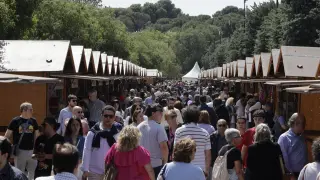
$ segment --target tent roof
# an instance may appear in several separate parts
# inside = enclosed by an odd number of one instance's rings
[[[316,77],[318,72],[319,63],[320,57],[320,48],[316,47],[304,47],[286,46],[282,46],[281,49],[282,56],[285,73],[285,76],[307,77]]]
[[[185,78],[198,78],[200,73],[201,73],[200,67],[199,66],[197,62],[196,62],[194,66],[187,74],[182,77]]]
[[[279,66],[280,62],[280,56],[281,58],[280,53],[280,49],[272,49],[272,55],[274,70],[275,75],[278,71]]]
[[[246,73],[245,75],[246,69],[245,70],[246,66],[246,61],[244,60],[238,60],[237,63],[238,61],[238,66],[237,64],[238,70],[238,77],[245,77]]]
[[[247,77],[251,77],[253,73],[254,68],[253,67],[254,64],[252,63],[254,62],[253,59],[255,58],[251,57],[246,57],[246,63]]]
[[[72,53],[75,67],[76,73],[78,73],[80,69],[81,59],[82,61],[83,50],[84,50],[83,46],[71,46]]]
[[[54,72],[63,71],[69,48],[70,44],[70,41],[54,40],[0,40],[4,44],[0,50],[0,54],[2,51],[2,64],[4,71],[29,72]]]
[[[257,54],[255,55],[254,56],[255,67],[256,75],[260,74],[259,73],[260,70],[261,72],[260,64],[261,66],[261,55],[259,54]]]
[[[271,53],[261,53],[261,59],[263,74],[264,77],[267,77],[269,75],[271,62],[272,56],[271,58]]]

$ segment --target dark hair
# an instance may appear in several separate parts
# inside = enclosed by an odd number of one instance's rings
[[[83,136],[83,129],[81,121],[79,118],[70,118],[66,127],[65,136],[66,137],[71,137],[72,133],[72,123],[73,121],[77,121],[80,125],[79,134],[79,136]]]
[[[80,100],[78,103],[78,104],[80,107],[84,107],[86,109],[88,109],[88,105],[87,104],[84,100]],[[85,109],[83,109],[83,110],[84,110]]]
[[[246,98],[246,93],[241,93],[240,96],[240,98]]]
[[[132,122],[133,122],[137,123],[137,119],[138,115],[143,111],[140,110],[135,111],[132,115]]]
[[[148,106],[145,113],[146,116],[151,117],[152,115],[152,113],[159,111],[163,112],[161,111],[163,111],[163,107],[159,104],[158,103],[154,103],[154,104]]]
[[[10,141],[5,137],[4,136],[0,136],[0,148],[1,154],[5,154],[8,153],[7,161],[8,160],[9,160],[11,153],[12,149]]]
[[[314,161],[319,162],[320,162],[320,138],[316,138],[313,142],[312,147],[311,145],[312,153],[312,154]]]
[[[203,94],[200,98],[200,102],[202,103],[206,103],[207,97],[204,95]]]
[[[214,93],[211,97],[212,101],[213,100],[219,97],[221,95],[218,93]]]
[[[254,117],[260,117],[265,118],[265,111],[261,109],[254,111],[253,116]]]
[[[132,117],[133,114],[136,110],[138,106],[141,108],[143,108],[139,105],[135,104],[133,104],[131,108],[131,109],[130,113]]]
[[[183,103],[182,105],[181,101],[176,101],[174,105],[174,108],[178,109],[180,111],[180,113],[183,108]]]
[[[189,163],[192,161],[191,157],[193,152],[196,151],[196,145],[195,141],[189,138],[185,138],[180,140],[174,145],[173,154],[173,161],[178,162],[182,162]]]
[[[74,99],[78,99],[76,98],[78,97],[72,94],[69,94],[67,98],[68,103],[69,102]]]
[[[246,122],[246,118],[243,116],[238,116],[236,120],[238,123],[238,120],[245,120]]]
[[[96,89],[92,89],[88,91],[89,94],[97,92],[97,90]]]
[[[103,113],[106,111],[112,111],[114,114],[114,116],[116,111],[114,107],[110,105],[106,105],[102,110],[102,114]]]
[[[188,92],[184,92],[183,95],[184,96],[189,96],[189,93]]]
[[[56,144],[54,149],[53,150],[53,154],[52,163],[54,167],[54,170],[58,173],[66,172],[73,173],[75,168],[77,167],[79,160],[79,153],[76,147],[68,143],[63,143],[65,144]]]
[[[194,105],[191,105],[187,107],[183,114],[183,116],[184,122],[188,124],[189,123],[198,123],[199,119],[200,113],[199,109]]]

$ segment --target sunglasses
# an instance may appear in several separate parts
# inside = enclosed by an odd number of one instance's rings
[[[72,102],[77,102],[77,100],[72,100]]]
[[[106,114],[102,116],[104,116],[104,118],[113,118],[114,116],[115,115],[110,115]]]
[[[224,124],[219,124],[218,127],[226,127],[228,125]]]
[[[79,111],[76,113],[82,114],[83,112],[84,111]]]

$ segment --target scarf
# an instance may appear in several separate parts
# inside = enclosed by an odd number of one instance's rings
[[[92,147],[95,148],[100,148],[100,138],[108,139],[107,140],[107,141],[110,147],[116,142],[116,141],[113,136],[119,132],[122,128],[123,127],[119,125],[115,123],[116,124],[113,124],[110,130],[110,131],[105,130],[101,130],[100,127],[100,123],[97,123],[92,127],[90,131],[94,133],[94,134],[92,142]]]

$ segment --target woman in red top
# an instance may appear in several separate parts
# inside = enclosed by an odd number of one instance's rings
[[[245,117],[237,117],[236,127],[240,132],[241,137],[243,137],[244,132],[245,134],[246,128],[246,121]],[[243,142],[241,144],[237,146],[237,150],[238,149],[241,151],[242,150]]]
[[[135,127],[130,125],[131,126],[127,126],[120,132],[117,143],[114,144],[109,150],[105,159],[106,164],[109,164],[113,157],[113,160],[118,172],[116,179],[117,180],[155,180],[155,176],[152,167],[150,163],[150,154],[146,149],[139,145],[139,141],[141,134],[139,130]]]

